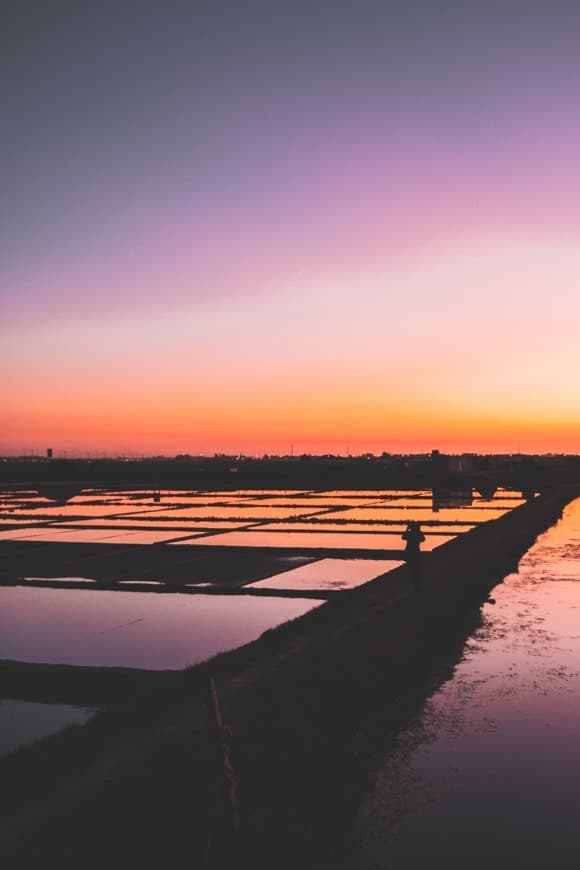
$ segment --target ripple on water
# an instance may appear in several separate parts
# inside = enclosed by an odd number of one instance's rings
[[[397,748],[379,765],[374,783],[361,803],[355,827],[356,851],[352,865],[363,870],[402,870],[427,865],[456,868],[563,866],[567,856],[574,855],[577,847],[577,772],[580,767],[580,636],[577,612],[580,602],[580,503],[580,499],[568,506],[561,521],[542,536],[521,561],[518,573],[510,575],[493,592],[496,605],[485,604],[482,624],[469,641],[453,677],[433,695],[419,718],[399,736]]]

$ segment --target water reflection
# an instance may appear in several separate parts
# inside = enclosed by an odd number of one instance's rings
[[[236,522],[224,520],[190,520],[184,519],[178,520],[155,518],[151,520],[145,515],[140,515],[136,517],[132,516],[128,519],[108,520],[81,520],[74,523],[75,528],[86,528],[93,527],[103,529],[114,529],[131,530],[142,529],[156,531],[162,531],[168,529],[175,529],[183,531],[211,530],[215,529],[226,530],[244,527],[248,523],[241,521]]]
[[[169,546],[175,546],[192,544],[214,546],[249,547],[274,547],[307,549],[318,548],[326,549],[379,550],[403,550],[404,544],[399,533],[392,534],[387,531],[374,533],[307,532],[236,531],[202,538],[172,542]],[[421,550],[430,551],[451,540],[453,536],[443,535],[427,535]]]
[[[43,738],[73,724],[84,724],[93,714],[92,710],[68,705],[39,703],[18,700],[0,699],[0,755],[4,755],[20,747]]]
[[[69,505],[47,506],[43,504],[33,510],[31,505],[27,510],[16,510],[10,515],[29,517],[33,522],[46,517],[50,519],[58,518],[87,517],[93,516],[98,517],[116,516],[121,513],[136,513],[142,510],[142,507],[119,503],[109,504],[105,503],[86,505]]]
[[[373,532],[395,534],[400,534],[405,531],[407,523],[394,521],[379,523],[371,522],[348,522],[342,523],[330,522],[323,516],[318,516],[315,522],[269,523],[260,526],[260,530],[295,532],[299,531],[308,532],[326,532],[335,531],[344,533],[365,532]],[[475,525],[449,525],[437,524],[424,527],[424,532],[431,534],[438,534],[455,535],[472,530]]]
[[[113,535],[58,532],[58,526],[109,527],[116,533],[124,524],[127,534],[118,543],[160,543],[172,537],[163,538],[164,530],[178,527],[178,523],[189,524],[192,530],[235,528],[240,526],[313,518],[321,522],[351,523],[354,532],[358,523],[405,524],[411,518],[418,521],[441,524],[462,523],[462,528],[453,531],[464,531],[466,526],[495,519],[521,503],[521,497],[499,488],[490,499],[483,499],[473,490],[447,491],[437,490],[331,490],[327,491],[257,490],[161,492],[161,504],[153,504],[153,490],[84,490],[70,498],[67,504],[53,504],[24,490],[4,492],[0,505],[0,523],[32,528],[0,529],[0,540],[23,540],[77,542],[106,542]],[[130,534],[143,524],[155,527],[147,531],[160,533],[142,536]],[[52,526],[49,530],[37,528],[40,524]]]
[[[356,508],[336,514],[336,518],[358,520],[384,520],[405,521],[412,519],[421,522],[438,520],[445,523],[453,522],[468,523],[484,522],[498,518],[507,512],[507,509],[483,508],[471,508],[441,509],[436,511],[426,508],[396,505],[392,507],[368,508]],[[330,518],[331,514],[326,515]]]
[[[294,516],[307,515],[313,513],[315,509],[310,511],[307,500],[303,506],[291,507],[272,507],[268,506],[262,507],[258,502],[251,504],[241,503],[237,505],[233,504],[229,506],[193,507],[176,508],[169,511],[148,511],[141,515],[149,519],[158,517],[170,519],[201,519],[205,518],[220,519],[245,519],[249,521],[255,521],[262,518],[286,518]]]
[[[381,575],[391,571],[402,565],[403,561],[392,560],[356,559],[338,559],[326,558],[276,575],[263,580],[252,583],[250,587],[284,590],[336,590],[353,588]]]
[[[100,666],[120,666],[153,669],[178,669],[255,639],[266,630],[303,614],[318,604],[315,600],[226,596],[152,595],[145,592],[111,592],[86,589],[76,590],[12,587],[0,587],[0,658],[32,662],[59,663]]]
[[[159,543],[170,541],[180,537],[180,532],[176,530],[170,531],[159,531],[95,528],[72,529],[60,526],[52,526],[48,528],[38,528],[26,530],[19,529],[12,532],[0,532],[0,539],[4,538],[16,541],[22,541],[82,543],[148,544]],[[195,533],[181,528],[181,534],[190,537],[195,537]]]
[[[398,870],[430,864],[451,868],[505,866],[543,867],[568,865],[577,847],[577,773],[580,763],[580,579],[580,499],[567,508],[562,521],[542,536],[521,562],[519,570],[494,590],[495,605],[489,604],[483,608],[483,624],[470,641],[453,678],[432,697],[420,719],[401,734],[398,749],[383,761],[373,786],[361,804],[356,827],[359,848],[350,866],[367,870]]]

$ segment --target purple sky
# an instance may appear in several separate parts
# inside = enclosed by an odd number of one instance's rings
[[[332,449],[336,439],[367,449],[394,449],[434,440],[458,449],[502,449],[523,443],[530,449],[579,449],[580,439],[575,325],[579,316],[580,141],[580,6],[574,2],[337,2],[61,2],[11,3],[3,21],[1,290],[0,365],[9,373],[1,449],[54,442],[54,447],[151,450],[273,449],[292,440],[312,449]]]

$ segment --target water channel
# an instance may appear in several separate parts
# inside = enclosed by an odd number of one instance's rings
[[[470,639],[452,678],[429,699],[419,717],[399,735],[396,748],[380,761],[359,808],[355,824],[353,852],[347,865],[355,870],[407,870],[427,866],[451,868],[560,867],[576,866],[578,838],[578,777],[580,770],[580,498],[568,506],[561,521],[541,536],[520,563],[518,573],[510,575],[492,592],[495,602],[484,605],[481,627]]]

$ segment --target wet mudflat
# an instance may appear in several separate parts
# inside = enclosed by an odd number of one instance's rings
[[[431,697],[420,716],[399,735],[395,749],[377,762],[376,773],[360,805],[353,833],[353,847],[346,866],[363,870],[405,870],[426,865],[454,868],[574,866],[577,847],[577,787],[580,764],[580,499],[567,507],[561,522],[545,533],[523,558],[517,574],[510,575],[493,592],[495,602],[484,605],[482,625],[470,639],[453,677]]]

